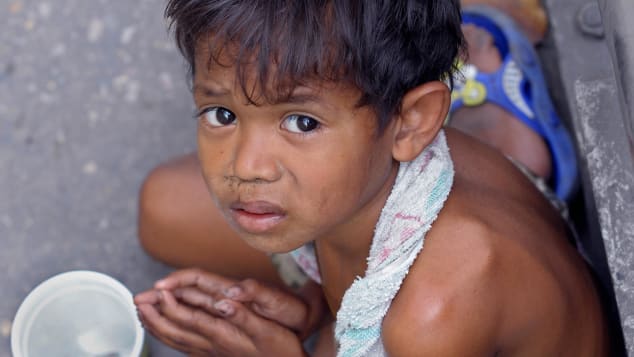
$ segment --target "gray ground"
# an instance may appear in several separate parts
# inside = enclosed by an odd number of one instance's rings
[[[57,273],[77,269],[89,269],[107,273],[120,280],[134,292],[141,291],[166,272],[167,268],[152,261],[141,250],[136,239],[137,192],[144,176],[154,165],[172,156],[193,150],[195,146],[195,128],[190,97],[186,87],[183,64],[169,38],[162,16],[164,0],[0,0],[0,356],[10,356],[9,333],[13,317],[21,301],[36,284]],[[170,355],[167,351],[154,348],[155,355]]]

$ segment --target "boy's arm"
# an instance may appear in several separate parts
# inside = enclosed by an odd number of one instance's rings
[[[390,313],[394,317],[384,322],[383,335],[383,342],[388,355],[396,357],[435,356],[457,357],[480,356],[494,356],[497,348],[497,331],[498,325],[493,317],[486,314],[495,312],[490,309],[469,309],[462,302],[454,303],[439,301],[424,307],[409,307],[397,313]]]

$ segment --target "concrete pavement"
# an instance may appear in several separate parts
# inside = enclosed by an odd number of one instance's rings
[[[0,356],[10,356],[9,332],[13,317],[21,301],[36,284],[57,273],[77,269],[97,270],[117,278],[135,292],[145,289],[167,272],[167,268],[149,259],[141,250],[136,239],[137,193],[143,178],[150,168],[169,157],[193,150],[195,146],[195,122],[191,119],[192,107],[181,60],[169,38],[162,16],[163,0],[1,0],[0,6]],[[155,347],[155,356],[170,355],[169,350]]]

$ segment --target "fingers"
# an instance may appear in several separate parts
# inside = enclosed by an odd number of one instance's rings
[[[272,323],[255,314],[238,302],[227,299],[221,300],[214,305],[215,309],[228,321],[251,337],[257,337],[262,334],[262,332],[271,327]]]
[[[195,305],[189,303],[181,299],[177,300],[171,292],[167,291],[161,291],[160,308],[161,313],[167,318],[185,329],[197,331],[205,327],[201,325],[209,323],[217,323],[214,319],[214,315],[218,317],[223,317],[222,313],[215,309],[213,299],[205,298],[203,293],[189,292],[187,298],[192,293],[197,299],[200,298],[200,302],[202,309],[197,309]],[[184,301],[187,305],[179,303]]]
[[[200,308],[214,315],[217,315],[217,312],[213,306],[219,299],[213,297],[197,288],[188,287],[186,288],[178,288],[173,291],[173,294],[176,299],[186,304],[191,306]]]
[[[248,303],[252,310],[261,316],[277,322],[286,327],[298,332],[302,331],[306,328],[308,313],[308,307],[305,302],[296,296],[273,287],[267,286],[253,279],[247,279],[228,288],[225,292],[225,296],[233,300]]]
[[[213,347],[211,343],[202,337],[196,334],[181,328],[160,314],[154,305],[140,304],[138,307],[139,316],[145,328],[153,335],[163,342],[171,347],[186,353],[199,353],[208,354],[213,351]]]
[[[257,348],[259,355],[270,356],[279,356],[280,354],[272,351],[283,347],[285,356],[305,356],[305,353],[297,336],[290,330],[255,313],[241,303],[227,299],[217,302],[214,306],[224,317],[224,319],[246,334]]]
[[[223,316],[225,320],[229,322],[249,336],[251,338],[257,341],[265,337],[269,337],[284,331],[291,334],[293,333],[289,330],[285,329],[273,322],[260,316],[241,303],[227,299],[221,300],[214,305],[215,309]]]
[[[243,331],[240,327],[234,325],[229,321],[224,320],[223,318],[234,312],[234,308],[224,309],[220,303],[221,309],[218,309],[219,303],[205,306],[207,310],[222,318],[217,318],[200,309],[195,308],[180,304],[172,294],[168,291],[161,291],[160,311],[166,320],[170,321],[173,326],[178,326],[179,330],[187,332],[192,331],[199,336],[203,337],[209,346],[213,346],[215,351],[253,351],[255,348],[248,334]],[[175,331],[168,331],[169,326],[165,326],[161,333],[169,333],[169,336],[177,336]],[[197,294],[198,297],[203,294]]]
[[[153,301],[158,300],[156,305],[141,303],[137,305],[141,320],[148,331],[166,344],[181,351],[194,355],[208,355],[212,354],[226,356],[232,355],[253,356],[305,356],[299,337],[293,331],[258,314],[242,303],[228,299],[215,300],[205,293],[194,287],[174,289],[176,296],[170,291],[159,291],[143,293],[142,298]],[[257,291],[254,287],[253,292]]]
[[[197,287],[201,290],[210,294],[216,294],[221,292],[236,282],[236,281],[198,269],[186,269],[177,271],[169,275],[165,278],[155,283],[155,288],[161,290],[171,290],[184,287]]]
[[[134,303],[137,305],[142,304],[146,304],[153,305],[158,303],[159,301],[159,296],[157,291],[153,289],[137,294],[134,298]]]

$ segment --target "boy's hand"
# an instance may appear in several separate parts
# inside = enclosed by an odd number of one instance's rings
[[[172,291],[176,298],[191,306],[202,308],[209,312],[213,311],[212,307],[218,300],[229,299],[243,303],[259,315],[282,325],[299,333],[305,334],[310,326],[308,305],[296,295],[262,284],[255,280],[249,279],[240,282],[197,269],[188,269],[175,272],[155,284],[155,289]],[[321,297],[321,288],[303,288],[300,293],[313,305],[317,305],[312,301],[322,301],[316,298]],[[156,304],[156,300],[150,294],[150,300],[144,300],[143,294],[139,294],[134,301]]]
[[[300,339],[294,332],[279,324],[259,316],[244,305],[238,302],[226,299],[220,300],[205,309],[190,306],[178,302],[171,292],[166,290],[153,291],[159,301],[158,305],[138,304],[140,317],[145,327],[155,336],[167,345],[184,352],[195,355],[216,356],[305,356]]]
[[[283,291],[265,286],[253,280],[238,282],[198,270],[183,270],[172,274],[155,284],[155,289],[135,296],[135,302],[138,307],[140,317],[148,330],[165,343],[179,350],[191,353],[214,353],[221,356],[228,355],[286,355],[293,356],[302,354],[301,342],[297,335],[303,336],[313,329],[315,317],[310,318],[308,306],[299,298]]]

